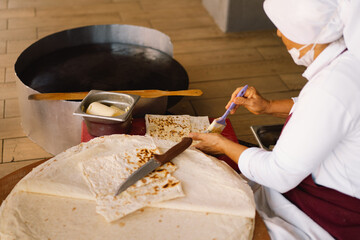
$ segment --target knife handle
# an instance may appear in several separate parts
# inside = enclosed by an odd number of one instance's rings
[[[184,137],[179,143],[175,145],[163,154],[159,155],[155,154],[154,157],[155,160],[161,163],[161,165],[162,165],[170,161],[177,156],[187,149],[192,143],[192,138],[186,137]]]

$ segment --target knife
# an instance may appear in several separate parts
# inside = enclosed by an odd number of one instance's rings
[[[127,189],[129,187],[136,183],[139,180],[145,177],[157,168],[170,161],[177,156],[187,149],[192,143],[192,139],[188,137],[184,137],[179,143],[175,145],[163,154],[160,155],[156,154],[149,161],[143,165],[129,176],[120,186],[117,191],[115,195],[116,196]]]

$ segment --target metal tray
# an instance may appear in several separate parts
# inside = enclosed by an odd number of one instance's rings
[[[260,147],[266,150],[272,150],[276,143],[281,133],[283,126],[283,124],[279,124],[277,125],[258,125],[252,126],[250,127]]]
[[[109,92],[105,91],[95,90],[91,90],[87,96],[83,100],[80,104],[78,108],[75,110],[74,115],[81,116],[85,119],[91,120],[92,121],[106,124],[118,122],[125,122],[132,114],[133,108],[134,110],[135,105],[140,98],[139,96],[135,95],[126,94]],[[101,116],[89,114],[85,111],[92,102],[98,102],[102,103],[106,105],[113,105],[123,110],[127,109],[126,113],[118,116],[113,117]]]
[[[113,134],[121,134],[128,133],[131,127],[132,115],[133,110],[140,97],[136,95],[126,94],[95,90],[91,90],[88,94],[83,100],[73,114],[79,116],[83,117],[88,130],[91,135],[96,136],[101,136]],[[98,102],[109,106],[113,105],[123,110],[127,109],[125,113],[114,117],[95,115],[86,113],[86,110],[91,103]]]

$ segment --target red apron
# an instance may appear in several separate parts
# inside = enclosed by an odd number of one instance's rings
[[[310,174],[295,188],[283,194],[287,199],[295,205],[336,239],[351,240],[356,239],[360,239],[360,199],[347,195],[333,189],[317,185],[312,178]],[[290,114],[284,125],[284,127],[291,116]]]
[[[360,239],[360,199],[347,195],[332,189],[315,184],[311,176],[311,175],[306,178],[295,188],[283,194],[287,199],[295,205],[336,239],[348,239],[346,240]]]

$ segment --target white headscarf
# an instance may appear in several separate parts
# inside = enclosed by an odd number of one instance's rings
[[[346,45],[350,51],[360,59],[360,0],[264,0],[264,9],[267,15],[284,36],[292,41],[300,44],[325,43],[329,43],[335,41],[343,36],[345,40]]]

